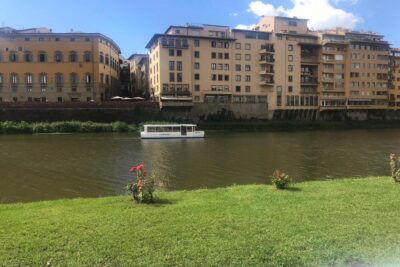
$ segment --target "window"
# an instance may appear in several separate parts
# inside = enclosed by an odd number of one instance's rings
[[[235,43],[235,48],[237,49],[241,49],[241,43]]]
[[[236,86],[235,88],[236,92],[240,92],[241,90],[241,86]]]
[[[217,42],[215,41],[211,41],[211,47],[216,48],[217,46]]]
[[[224,48],[229,48],[229,42],[224,42]]]
[[[196,58],[200,58],[200,51],[194,51],[194,57]]]
[[[182,66],[182,61],[177,61],[177,69],[178,71],[182,71],[183,67]]]
[[[337,54],[335,56],[335,60],[339,61],[344,60],[344,59],[343,55]]]
[[[288,65],[288,72],[293,72],[293,65]]]
[[[171,82],[175,82],[175,75],[172,71],[170,74],[169,72],[169,81]]]
[[[237,71],[241,71],[241,65],[240,64],[236,64],[235,67],[236,72]]]
[[[76,39],[73,37],[71,37],[70,40],[71,42],[75,42]]]
[[[293,46],[294,45],[290,44],[288,46],[288,51],[293,51]]]
[[[71,51],[69,55],[69,61],[72,62],[77,62],[77,57],[76,52],[72,51]],[[106,60],[107,62],[107,57]]]
[[[43,85],[47,84],[47,74],[43,73],[41,73],[40,76],[40,83]]]
[[[63,84],[63,74],[59,73],[56,73],[55,76],[55,81],[57,86],[61,86],[59,85]]]
[[[224,55],[224,59],[229,59],[229,53],[225,53]]]
[[[76,86],[76,85],[78,82],[78,75],[75,73],[71,73],[70,76],[70,82],[72,86]]]
[[[176,55],[177,57],[181,57],[182,55],[182,50],[176,50]]]
[[[105,64],[108,65],[109,65],[110,59],[109,60],[109,56],[107,53],[105,56]]]
[[[224,75],[224,79],[225,81],[229,81],[229,75]]]
[[[169,51],[169,56],[175,56],[175,50],[171,49]]]
[[[84,61],[87,62],[91,62],[91,52],[87,51],[84,53]]]
[[[18,61],[18,57],[16,53],[11,53],[9,56],[9,61],[12,62],[17,62]]]
[[[211,76],[211,80],[214,81],[218,80],[217,79],[217,75],[216,74],[212,74]]]
[[[56,51],[54,54],[54,61],[57,62],[62,62],[62,53],[60,51]]]
[[[293,76],[289,75],[288,78],[288,82],[293,82]]]
[[[200,74],[196,73],[195,75],[194,73],[194,79],[196,80],[200,80]]]
[[[13,86],[17,85],[18,83],[18,74],[12,73],[10,76],[10,81]]]
[[[245,45],[245,49],[247,50],[251,50],[251,44],[247,43]]]
[[[250,75],[246,75],[245,77],[245,81],[248,82],[252,81],[251,80],[251,76]]]
[[[104,56],[103,52],[100,52],[100,63],[104,63]]]
[[[251,71],[251,65],[245,65],[245,71]]]
[[[224,64],[223,70],[224,69],[225,70],[229,70],[229,64]]]
[[[218,70],[223,70],[223,64],[218,64]]]
[[[216,59],[216,52],[212,52],[211,54],[211,58],[214,59]]]
[[[291,62],[293,61],[293,55],[288,55],[288,61]]]
[[[195,62],[194,65],[194,69],[200,69],[200,63],[199,62]]]
[[[211,63],[211,70],[216,70],[217,66],[217,64],[215,63]]]
[[[245,92],[250,92],[251,91],[251,87],[249,86],[245,86]]]
[[[175,70],[175,62],[173,61],[169,61],[169,70],[171,71]]]
[[[181,73],[177,73],[177,82],[182,82],[183,78],[183,74]]]
[[[295,21],[290,21],[288,22],[289,26],[297,26],[297,22]]]
[[[200,45],[200,40],[194,40],[194,45],[195,47],[199,47]]]
[[[24,58],[25,62],[32,62],[32,53],[28,52],[27,51],[24,55]]]
[[[46,62],[46,53],[42,51],[40,51],[38,55],[38,62],[43,62],[41,63]]]
[[[218,53],[218,59],[223,59],[223,53]]]
[[[218,81],[223,81],[223,76],[224,75],[220,74],[218,76]]]
[[[236,82],[240,82],[241,80],[241,76],[240,75],[236,75],[235,80]]]
[[[195,84],[194,87],[194,91],[198,92],[199,90],[200,92],[200,85],[199,84]]]
[[[3,84],[3,74],[0,73],[0,86],[4,85]]]
[[[87,84],[91,84],[92,82],[92,75],[90,73],[86,73],[85,76],[85,83]]]
[[[241,60],[241,54],[236,54],[235,57],[236,60]]]
[[[288,86],[288,91],[289,93],[293,92],[293,86]]]
[[[31,73],[27,73],[26,75],[25,73],[25,83],[28,85],[32,86],[33,82],[33,75]]]
[[[251,59],[251,55],[250,54],[246,54],[245,56],[245,60],[248,61],[252,60]]]

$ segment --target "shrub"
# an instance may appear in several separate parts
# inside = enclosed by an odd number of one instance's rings
[[[389,157],[390,161],[391,172],[392,178],[393,178],[395,182],[400,182],[400,170],[398,166],[398,162],[397,158],[395,154],[391,153]]]
[[[272,175],[272,182],[276,187],[278,189],[286,189],[288,186],[290,182],[289,176],[283,172],[279,171],[280,170],[275,170]]]
[[[150,178],[147,177],[147,173],[144,168],[144,164],[140,164],[140,165],[133,167],[131,167],[130,172],[134,174],[135,176],[135,180],[127,185],[127,190],[129,190],[130,191],[132,195],[134,200],[139,203],[152,203],[153,201],[154,183],[154,179]]]

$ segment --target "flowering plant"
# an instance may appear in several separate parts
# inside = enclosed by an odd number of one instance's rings
[[[130,172],[134,174],[135,178],[135,180],[127,185],[127,189],[131,192],[134,199],[135,200],[140,203],[149,203],[153,202],[154,182],[154,180],[150,178],[147,178],[147,172],[146,172],[143,164],[141,164],[130,168]]]
[[[276,187],[278,189],[286,189],[289,184],[290,180],[288,175],[278,170],[275,170],[272,175],[272,182]]]

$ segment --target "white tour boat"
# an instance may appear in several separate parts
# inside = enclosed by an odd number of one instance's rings
[[[141,139],[151,139],[172,138],[204,138],[204,131],[196,131],[196,124],[180,124],[152,125],[144,125],[144,131],[141,132]]]

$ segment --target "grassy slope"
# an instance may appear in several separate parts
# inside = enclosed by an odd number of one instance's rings
[[[186,191],[163,193],[157,193],[157,197],[163,200],[162,204],[152,206],[132,204],[129,197],[125,196],[96,199],[75,199],[23,204],[0,205],[0,266],[43,265],[50,261],[53,266],[90,266],[167,265],[191,266],[208,265],[264,266],[269,265],[338,265],[358,263],[389,264],[400,263],[400,186],[393,183],[389,177],[299,183],[292,191],[277,191],[269,186],[258,185],[240,186],[210,190]]]

